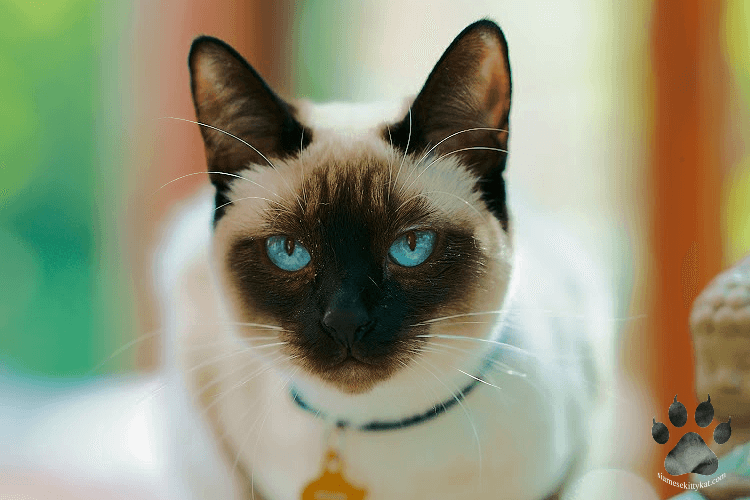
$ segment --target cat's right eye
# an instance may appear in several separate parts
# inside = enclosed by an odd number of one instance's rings
[[[270,236],[266,241],[266,251],[269,258],[273,264],[283,270],[290,271],[298,271],[305,267],[310,262],[311,257],[307,249],[297,240],[289,236],[283,235]]]

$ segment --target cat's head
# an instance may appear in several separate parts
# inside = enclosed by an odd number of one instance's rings
[[[415,357],[440,355],[428,347],[446,335],[483,338],[492,336],[510,279],[511,259],[510,230],[503,173],[506,164],[511,83],[506,41],[500,29],[491,21],[479,21],[466,28],[453,42],[433,69],[420,93],[396,119],[365,125],[356,107],[289,104],[277,96],[243,58],[223,42],[205,36],[194,41],[189,58],[194,102],[206,148],[208,168],[216,193],[214,250],[220,282],[236,322],[275,325],[289,362],[301,368],[304,373],[348,393],[364,393],[405,368]],[[239,335],[269,335],[269,331],[237,328]],[[342,125],[342,113],[351,122]]]

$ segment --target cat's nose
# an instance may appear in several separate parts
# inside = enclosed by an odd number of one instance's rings
[[[330,307],[325,313],[322,320],[322,324],[325,331],[341,344],[350,348],[364,337],[366,333],[370,331],[374,325],[374,321],[361,304],[349,304],[345,306]]]

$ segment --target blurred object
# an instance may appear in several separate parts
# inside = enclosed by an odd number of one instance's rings
[[[701,494],[695,493],[686,493],[676,496],[675,500],[698,500],[705,498],[712,500],[732,500],[740,498],[750,498],[750,392],[750,334],[750,254],[744,259],[716,276],[695,300],[690,316],[690,324],[696,355],[696,388],[699,399],[708,396],[715,412],[710,430],[730,420],[731,425],[731,436],[727,442],[716,442],[716,436],[705,441],[719,458],[718,470],[709,476],[693,475],[691,479],[694,483],[700,482],[707,483],[720,478],[716,483],[700,490]]]
[[[29,378],[20,379],[0,374],[0,494],[0,498],[76,498],[80,499],[149,498],[166,498],[172,487],[167,458],[165,406],[162,380],[154,378],[107,378],[74,384]]]
[[[750,363],[750,286],[750,255],[718,275],[696,299],[690,317],[690,326],[695,347],[696,367],[696,389],[700,398],[704,394],[713,394],[712,402],[717,420],[724,423],[731,417],[732,434],[725,445],[710,444],[711,449],[720,457],[738,446],[750,443]]]
[[[630,472],[617,469],[601,469],[591,471],[578,480],[569,491],[563,495],[562,500],[598,500],[602,499],[613,500],[654,500],[658,498],[652,487],[642,478]]]
[[[690,326],[695,341],[711,337],[732,338],[737,337],[744,338],[750,346],[750,255],[713,279],[694,302],[690,317]],[[710,359],[710,366],[715,366],[721,362],[731,361],[733,366],[735,361],[744,360],[736,353],[730,358]],[[740,387],[721,386],[721,390],[732,392]],[[748,403],[747,410],[750,418],[750,393],[745,399]],[[733,354],[730,350],[723,354]]]
[[[116,488],[108,484],[98,484],[88,480],[81,483],[74,479],[43,471],[13,471],[11,472],[0,472],[0,499],[7,500],[74,500],[129,500],[133,499],[144,500],[165,500],[159,497],[132,485],[120,486]]]

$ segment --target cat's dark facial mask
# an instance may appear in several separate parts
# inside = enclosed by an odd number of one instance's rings
[[[495,24],[483,20],[467,28],[446,51],[407,114],[394,123],[368,128],[353,126],[334,129],[311,104],[289,105],[276,96],[240,56],[220,41],[204,37],[195,41],[190,56],[193,92],[198,120],[235,136],[202,126],[211,178],[217,190],[215,249],[220,279],[237,321],[279,325],[285,352],[308,373],[349,392],[364,392],[408,364],[435,332],[451,332],[447,322],[432,321],[439,317],[500,308],[510,274],[510,248],[503,172],[506,156],[508,111],[510,103],[510,77],[505,40]],[[492,321],[479,326],[463,325],[461,335],[488,337],[494,325]]]

